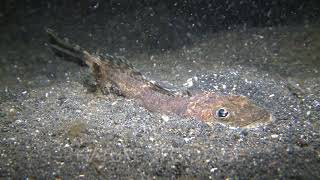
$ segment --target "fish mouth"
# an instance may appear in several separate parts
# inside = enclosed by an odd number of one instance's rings
[[[247,125],[242,128],[249,128],[247,129],[252,128],[257,128],[263,126],[265,126],[275,121],[275,117],[271,114],[270,113],[269,118],[268,120],[263,122],[259,121],[257,121],[253,123]]]

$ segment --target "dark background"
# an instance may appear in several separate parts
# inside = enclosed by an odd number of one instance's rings
[[[239,1],[225,0],[184,0],[176,1],[166,0],[162,1],[152,0],[111,0],[107,1],[97,0],[45,0],[41,1],[25,0],[5,0],[0,2],[0,18],[1,26],[5,26],[9,24],[36,24],[37,21],[46,21],[58,27],[59,22],[69,22],[69,24],[80,24],[93,27],[99,25],[100,29],[113,28],[112,33],[107,35],[113,37],[108,43],[119,44],[119,39],[125,41],[129,44],[137,46],[137,40],[139,40],[139,47],[144,50],[146,46],[150,49],[167,49],[176,48],[194,41],[194,37],[204,36],[208,32],[214,32],[241,26],[243,28],[295,24],[315,22],[319,20],[319,14],[320,0],[306,0],[302,1],[292,0],[243,0]]]
[[[142,0],[138,1],[132,0],[113,0],[109,1],[95,0],[45,0],[41,1],[27,0],[5,0],[1,2],[1,17],[2,23],[11,23],[27,16],[34,15],[59,15],[62,17],[66,15],[79,16],[77,15],[87,16],[92,15],[106,18],[134,13],[136,20],[140,20],[149,16],[153,16],[155,20],[163,15],[169,15],[169,17],[163,17],[170,23],[174,23],[176,19],[181,18],[190,24],[194,23],[194,26],[186,28],[193,28],[198,30],[207,29],[214,29],[223,28],[237,24],[247,24],[253,26],[260,26],[298,22],[306,20],[316,20],[319,14],[319,8],[320,2],[316,0],[307,0],[303,1],[291,0],[272,0],[268,1],[260,0],[242,0],[238,1],[226,0],[187,0],[173,1],[165,0],[161,1],[151,0]],[[93,7],[99,3],[98,7]]]

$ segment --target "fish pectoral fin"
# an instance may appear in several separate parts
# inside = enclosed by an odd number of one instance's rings
[[[122,92],[118,86],[111,82],[107,82],[106,84],[105,82],[103,87],[99,86],[99,88],[102,94],[107,95],[113,95],[120,96],[124,96],[123,92]]]
[[[168,83],[160,81],[161,82],[158,82],[151,80],[146,79],[154,90],[161,92],[164,94],[170,95],[173,96],[185,96],[190,97],[191,95],[190,91],[186,90],[179,90],[177,89],[172,85]]]

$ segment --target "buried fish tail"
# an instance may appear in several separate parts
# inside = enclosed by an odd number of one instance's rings
[[[52,29],[47,29],[46,31],[49,37],[49,45],[56,55],[62,56],[65,59],[83,65],[88,65],[90,68],[101,90],[106,90],[115,89],[119,92],[116,94],[131,98],[138,99],[152,109],[171,109],[175,107],[169,107],[168,101],[172,101],[173,97],[179,97],[180,92],[172,89],[165,88],[154,81],[147,79],[128,62],[125,58],[106,54],[95,55],[90,53],[78,45],[71,42],[67,39],[61,39]],[[184,95],[187,93],[180,93]]]

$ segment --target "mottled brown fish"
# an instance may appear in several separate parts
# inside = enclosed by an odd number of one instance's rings
[[[91,54],[79,46],[72,43],[65,39],[59,38],[52,30],[48,29],[47,32],[49,36],[50,45],[54,52],[81,64],[84,64],[89,66],[96,80],[97,84],[102,91],[111,91],[115,92],[119,95],[136,100],[141,105],[151,111],[167,114],[175,114],[184,117],[189,117],[209,123],[220,123],[236,127],[253,128],[270,123],[273,119],[273,115],[263,108],[257,106],[245,96],[231,95],[226,96],[213,92],[200,92],[193,94],[186,94],[169,90],[152,81],[148,80],[139,72],[132,67],[132,65],[122,58],[108,55],[95,55]]]

